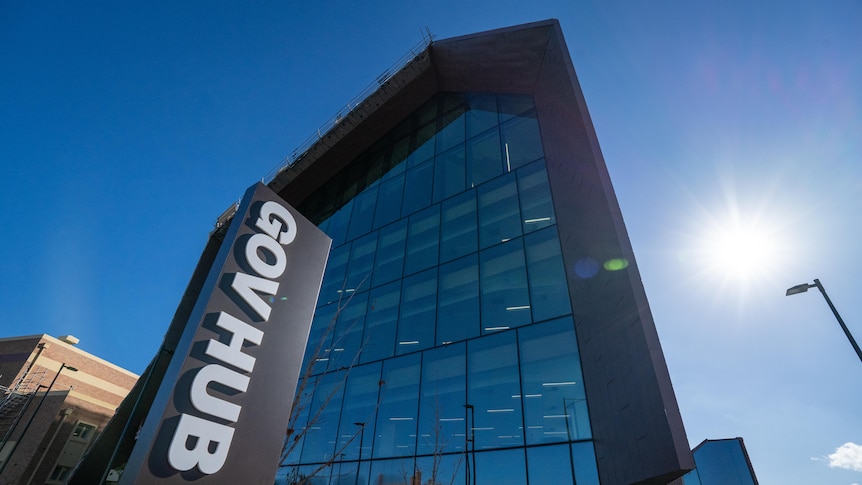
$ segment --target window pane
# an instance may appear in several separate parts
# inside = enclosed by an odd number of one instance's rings
[[[369,306],[367,311],[366,322],[361,354],[361,362],[367,362],[393,356],[394,354],[400,298],[400,280],[374,289],[370,292]]]
[[[575,477],[577,485],[599,485],[599,480],[594,449],[592,442],[582,442],[571,444],[573,461],[575,472]]]
[[[414,472],[413,457],[407,458],[384,460],[376,460],[371,463],[371,483],[375,485],[393,485],[412,484],[411,479]]]
[[[535,108],[534,102],[532,96],[528,95],[500,95],[498,98],[498,104],[500,115],[500,121],[503,122],[517,115],[520,115]]]
[[[441,261],[447,261],[475,252],[477,248],[478,235],[477,226],[476,195],[475,190],[471,190],[447,200],[442,203],[441,225],[442,229],[440,248],[440,255]]]
[[[571,313],[567,283],[556,227],[552,227],[524,236],[528,268],[533,321],[540,321],[564,315]]]
[[[408,169],[413,167],[420,163],[433,157],[435,149],[435,144],[436,122],[431,122],[421,127],[415,132],[411,148],[413,148],[408,158]]]
[[[402,206],[402,216],[406,216],[430,205],[432,192],[433,160],[428,161],[407,171]]]
[[[318,300],[318,304],[325,304],[338,301],[341,297],[344,286],[347,267],[350,251],[350,244],[332,248],[326,266]]]
[[[344,392],[344,401],[340,427],[338,435],[338,449],[341,459],[350,460],[357,460],[371,457],[370,453],[374,435],[374,428],[381,375],[381,363],[372,364],[354,367],[349,373]],[[362,447],[360,452],[360,442],[362,442]]]
[[[353,242],[352,244],[346,282],[344,290],[347,297],[351,293],[367,290],[371,284],[371,274],[373,269],[377,243],[377,233],[371,233],[364,237]]]
[[[468,182],[470,187],[478,185],[502,173],[503,168],[499,134],[498,130],[491,130],[466,142],[467,150]]]
[[[466,455],[462,454],[456,454],[452,455],[441,455],[433,457],[427,457],[417,458],[416,465],[418,472],[421,473],[422,485],[459,485],[465,483],[466,479]]]
[[[324,372],[328,365],[332,336],[335,326],[337,316],[338,302],[334,302],[328,305],[317,308],[314,315],[306,349],[304,360],[303,369],[306,369],[310,360],[314,359],[312,375]]]
[[[440,206],[436,205],[410,217],[408,229],[404,274],[410,274],[437,265],[438,259],[440,212]]]
[[[415,453],[416,419],[418,412],[419,379],[420,375],[420,352],[410,355],[384,361],[382,379],[381,399],[375,431],[376,436],[373,453],[374,458],[401,456],[411,456]]]
[[[405,172],[407,164],[406,162],[409,151],[410,136],[404,136],[393,143],[392,147],[392,151],[390,155],[389,162],[390,169],[384,174],[383,179],[384,181],[397,175],[401,175]]]
[[[577,344],[572,319],[567,317],[560,319],[519,329],[519,345],[521,362],[523,398],[525,414],[527,444],[538,444],[586,439],[591,437]]]
[[[522,240],[519,238],[480,252],[481,304],[483,333],[493,332],[531,323],[530,306],[526,275]]]
[[[318,472],[313,476],[310,475],[318,468],[318,465],[306,465],[302,466],[293,466],[280,468],[277,473],[275,483],[281,485],[281,484],[292,485],[296,484],[309,485],[328,485],[330,473],[328,468]]]
[[[465,187],[466,168],[465,161],[465,150],[463,145],[459,145],[451,150],[437,156],[435,162],[434,187],[434,201],[437,202],[444,199],[464,191]]]
[[[401,278],[403,266],[407,232],[407,220],[404,219],[380,229],[379,233],[373,280],[372,286],[377,286]]]
[[[437,268],[433,268],[424,272],[405,278],[403,282],[400,319],[399,321],[396,354],[402,354],[431,347],[434,345],[434,338],[436,314]]]
[[[343,372],[336,372],[324,375],[315,387],[314,397],[311,404],[307,426],[304,446],[302,452],[302,463],[324,462],[333,458],[335,446],[339,415],[341,406],[344,380],[347,375]]]
[[[523,485],[527,483],[526,474],[526,466],[524,456],[524,449],[515,449],[480,453],[475,453],[476,483],[483,484],[506,485]]]
[[[496,96],[492,94],[478,94],[469,96],[470,109],[466,114],[466,121],[467,137],[469,138],[479,134],[497,125],[498,119],[496,100]]]
[[[478,259],[477,254],[472,255],[440,266],[439,277],[437,328],[437,345],[446,344],[467,339],[479,335],[479,298]]]
[[[347,237],[347,240],[352,240],[364,234],[368,233],[371,229],[377,198],[378,187],[375,186],[365,190],[354,199]]]
[[[376,206],[374,218],[374,227],[379,228],[399,218],[402,204],[402,195],[404,187],[404,175],[401,174],[384,181],[380,184],[378,202]]]
[[[472,429],[475,433],[475,450],[505,447],[520,446],[524,443],[522,429],[520,391],[515,332],[505,332],[468,342],[468,403],[474,406],[474,415],[470,416]]]
[[[440,120],[440,129],[436,136],[436,148],[438,154],[464,141],[465,137],[465,118],[462,107],[442,116]]]
[[[343,300],[341,309],[332,339],[328,368],[331,370],[349,368],[355,361],[360,349],[364,327],[365,317],[367,306],[368,292],[363,292],[350,295],[347,299]]]
[[[538,161],[523,168],[517,172],[519,197],[520,197],[524,234],[552,225],[556,223],[544,161]]]
[[[462,451],[465,443],[465,426],[466,380],[465,343],[432,349],[423,354],[423,362],[417,454],[436,454]]]
[[[519,209],[518,192],[516,181],[514,174],[507,174],[479,187],[478,192],[479,238],[480,248],[484,248],[521,236],[521,218]]]
[[[329,219],[327,230],[327,234],[332,238],[332,246],[335,247],[344,243],[346,236],[349,222],[352,211],[352,199],[347,204],[334,213]]]
[[[544,156],[538,125],[534,112],[529,115],[521,115],[501,125],[504,154],[508,170],[513,170]]]
[[[530,483],[537,484],[573,485],[572,469],[569,446],[565,445],[550,446],[535,448],[527,448],[527,466]]]

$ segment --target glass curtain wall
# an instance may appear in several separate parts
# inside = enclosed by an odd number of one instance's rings
[[[436,96],[333,179],[299,208],[334,239],[306,354],[307,373],[294,426],[277,478],[278,483],[384,485],[598,483],[576,338],[535,108],[531,96],[447,93]]]

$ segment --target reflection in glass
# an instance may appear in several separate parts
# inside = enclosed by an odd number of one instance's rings
[[[467,137],[470,138],[483,132],[497,125],[498,121],[496,96],[492,94],[475,94],[469,96],[468,101],[471,109],[465,114],[466,121]]]
[[[590,430],[573,322],[569,316],[560,319],[519,329],[519,344],[523,394],[519,396],[524,403],[527,444],[538,444],[586,439],[590,437]]]
[[[328,366],[330,370],[349,368],[354,362],[359,353],[363,334],[367,306],[368,292],[352,294],[342,303],[331,341]]]
[[[531,323],[530,306],[522,240],[519,238],[487,249],[480,253],[481,305],[482,329],[483,333],[491,333]]]
[[[472,431],[475,435],[475,449],[480,450],[523,445],[522,420],[517,354],[517,350],[514,332],[504,332],[468,342],[468,403],[475,407],[475,420]]]
[[[434,346],[434,338],[436,315],[437,271],[435,267],[422,273],[415,274],[404,279],[402,291],[401,312],[398,326],[397,347],[395,352],[400,355]]]
[[[518,187],[524,234],[552,225],[556,223],[544,161],[537,161],[517,171]]]
[[[354,199],[347,237],[347,240],[351,240],[369,232],[371,228],[377,200],[378,188],[375,186],[365,190]]]
[[[485,248],[521,236],[521,220],[519,208],[518,191],[514,174],[508,174],[497,178],[479,187],[478,194],[479,234],[480,248]]]
[[[401,282],[397,281],[387,285],[372,289],[370,293],[369,302],[366,319],[365,334],[360,357],[360,362],[367,362],[393,356],[394,352],[399,308]]]
[[[413,215],[409,218],[404,274],[411,274],[435,266],[438,262],[438,256],[440,221],[440,205],[436,205]]]
[[[568,445],[557,445],[555,446],[533,447],[527,448],[527,466],[530,483],[561,485],[573,485],[572,468],[570,454],[570,449]]]
[[[544,156],[539,131],[538,123],[534,112],[529,115],[521,115],[502,124],[501,129],[505,162],[508,172]]]
[[[401,278],[403,266],[407,232],[407,220],[403,219],[383,228],[379,232],[372,285],[376,287],[382,284],[396,280]]]
[[[331,345],[332,338],[337,317],[338,302],[334,302],[329,305],[318,307],[315,312],[312,322],[305,353],[303,366],[303,370],[308,368],[309,363],[313,358],[312,369],[312,374],[317,374],[323,372],[327,369],[330,355]]]
[[[384,361],[383,367],[381,396],[376,425],[373,458],[404,456],[412,456],[415,452],[416,435],[421,353],[409,355]]]
[[[344,243],[346,238],[348,225],[352,209],[352,200],[347,203],[330,217],[327,227],[327,234],[332,240],[332,246],[335,247]]]
[[[401,215],[406,216],[430,205],[432,193],[432,182],[434,165],[432,161],[428,161],[420,165],[407,171],[406,175]]]
[[[437,153],[441,153],[458,144],[463,143],[465,135],[465,120],[463,107],[446,114],[440,118],[440,123],[441,127],[436,137],[436,149]]]
[[[308,403],[300,419],[307,421],[328,391],[334,397],[319,418],[299,427],[308,430],[286,463],[319,463],[335,459],[316,480],[331,484],[461,484],[476,471],[477,483],[512,484],[534,483],[589,484],[598,482],[567,285],[535,108],[531,97],[487,94],[443,94],[430,101],[313,196],[327,195],[327,200],[308,201],[308,206],[334,240],[309,341],[322,341],[320,355],[305,354],[315,373],[350,367],[349,377],[337,372],[323,376],[303,397]]]
[[[415,133],[411,145],[411,152],[408,157],[408,169],[413,167],[433,157],[435,150],[435,143],[436,123],[432,121],[418,129]]]
[[[377,233],[375,232],[354,241],[352,245],[344,291],[346,297],[353,293],[367,290],[370,286],[376,248],[377,244]]]
[[[438,202],[449,197],[462,192],[465,188],[466,179],[465,152],[463,145],[458,145],[457,147],[436,157],[435,163],[434,186],[434,202]]]
[[[343,407],[339,426],[337,450],[342,458],[348,460],[357,460],[371,457],[371,446],[373,442],[375,422],[381,375],[381,366],[379,362],[367,365],[358,366],[351,369],[345,386]],[[362,448],[360,452],[360,441]]]
[[[350,244],[335,247],[331,250],[325,271],[318,300],[318,305],[329,303],[337,301],[341,298],[344,287],[347,265],[350,253]]]
[[[498,97],[498,103],[500,114],[500,119],[501,123],[518,115],[522,115],[526,112],[535,108],[534,102],[532,96],[526,95],[507,95]]]
[[[576,484],[579,485],[600,485],[598,474],[594,449],[592,442],[578,442],[571,445]]]
[[[467,164],[468,186],[473,187],[482,183],[502,173],[503,169],[499,132],[496,130],[491,130],[466,142],[467,154]]]
[[[476,190],[470,190],[455,197],[448,199],[442,203],[441,224],[440,261],[445,262],[477,251],[477,233]]]
[[[476,484],[513,485],[523,485],[527,483],[525,458],[523,448],[488,452],[479,452],[475,453]]]
[[[425,457],[420,457],[416,459],[417,479],[422,479],[416,484],[429,485],[458,485],[466,483],[466,455],[460,454],[454,454]]]
[[[540,321],[564,315],[571,313],[568,289],[556,226],[554,226],[528,235],[524,237],[529,278],[530,292],[534,321]]]
[[[324,462],[333,458],[335,451],[336,436],[338,429],[338,419],[341,408],[344,378],[347,377],[343,371],[323,375],[314,386],[314,396],[310,406],[309,419],[306,425],[306,434],[301,459],[303,463],[317,463]]]
[[[438,304],[436,345],[446,344],[467,339],[479,335],[479,303],[478,256],[474,254],[440,266],[438,281]]]
[[[429,350],[423,354],[421,393],[419,416],[419,430],[417,446],[417,454],[435,454],[464,451],[465,442],[465,422],[464,405],[466,401],[465,354],[465,344],[461,343]]]
[[[402,198],[404,187],[404,175],[400,174],[380,183],[378,201],[376,206],[374,218],[374,228],[378,228],[396,220],[400,217],[400,211],[402,204]]]

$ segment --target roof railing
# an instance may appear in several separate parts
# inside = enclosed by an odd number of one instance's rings
[[[389,81],[394,75],[424,52],[433,42],[433,35],[427,27],[422,32],[422,39],[392,65],[376,78],[375,82],[370,84],[346,103],[345,108],[340,110],[297,147],[274,168],[267,173],[260,181],[265,184],[270,182],[282,171],[289,167],[298,160],[316,143],[323,138],[366,99]],[[230,221],[238,208],[240,203],[236,202],[223,212],[214,223],[214,229],[210,234],[214,234]]]
[[[297,147],[274,168],[263,177],[263,182],[267,183],[271,181],[283,170],[287,168],[300,158],[318,141],[323,138],[367,98],[385,84],[397,73],[408,64],[424,52],[426,48],[433,43],[433,36],[426,26],[422,40],[415,45],[392,65],[376,78],[375,82],[370,84],[346,103],[345,107],[340,110]]]

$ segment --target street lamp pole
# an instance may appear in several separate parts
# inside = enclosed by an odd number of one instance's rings
[[[862,351],[841,317],[818,278],[814,280],[813,284],[804,283],[790,288],[786,291],[786,296],[807,292],[808,289],[815,287],[819,289],[842,329],[854,350],[861,361],[862,361]]]

